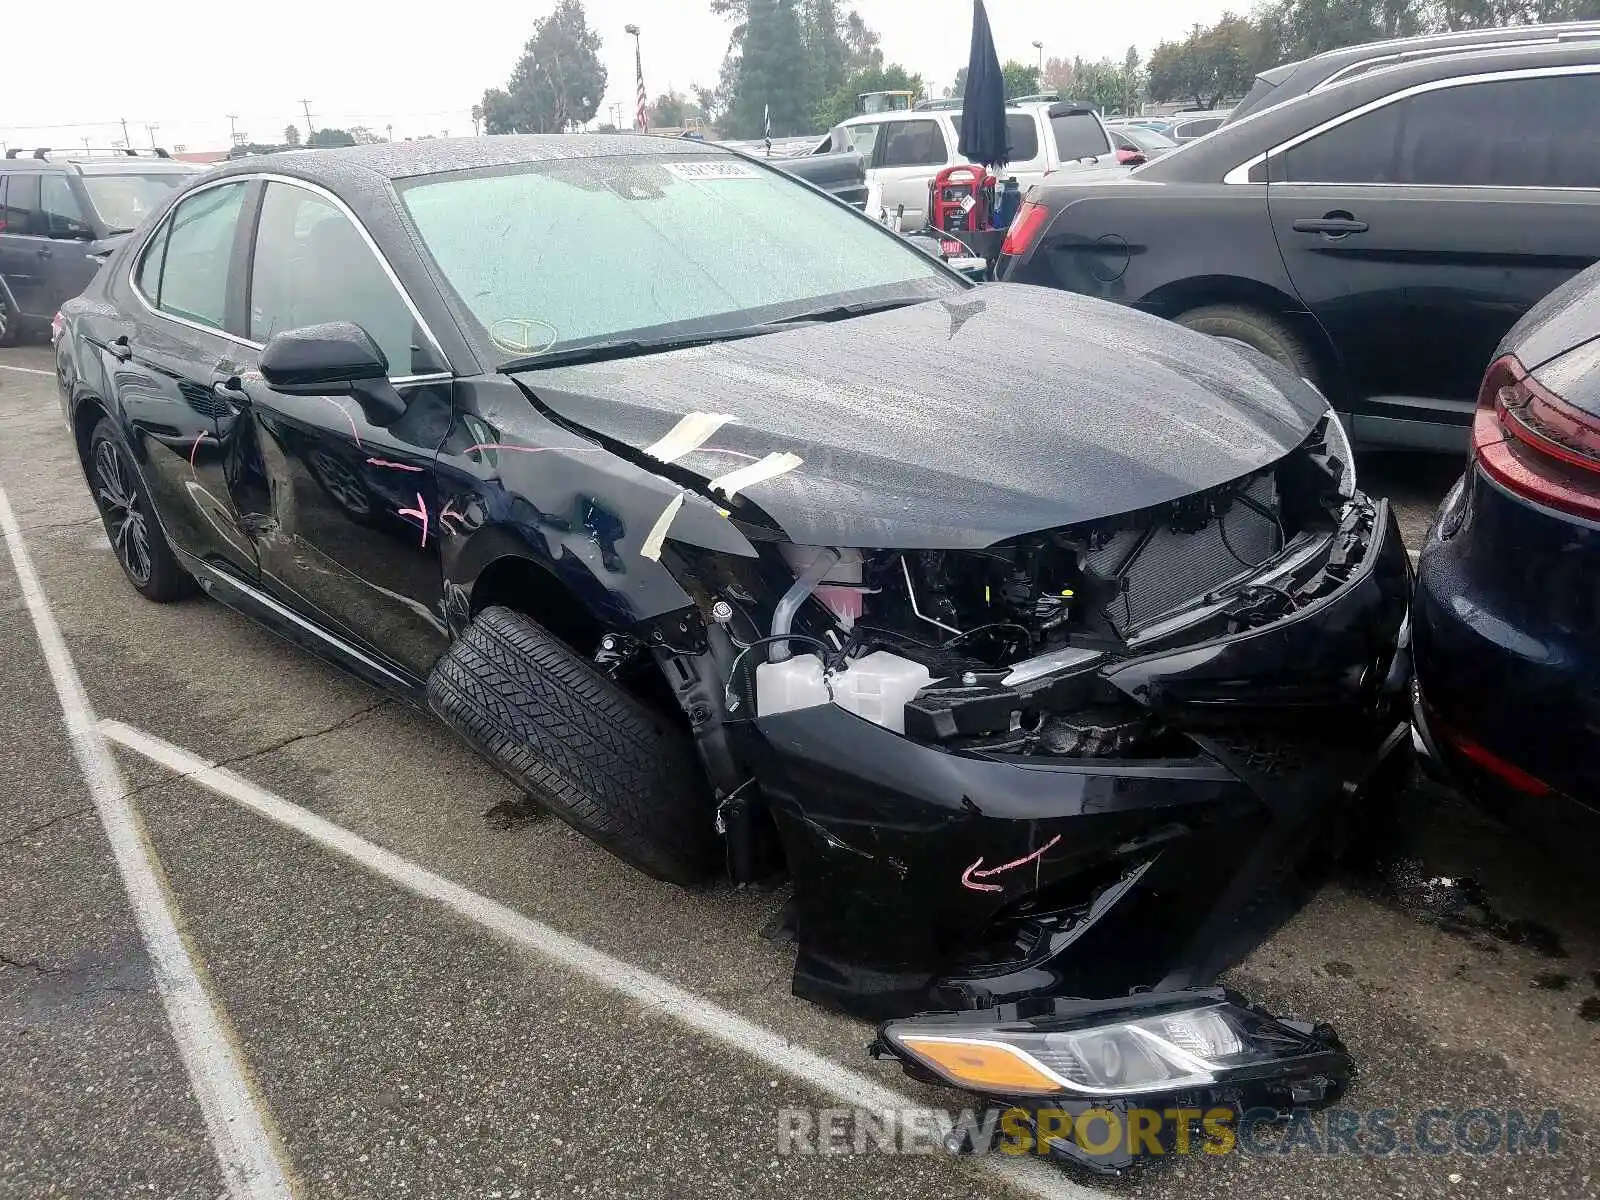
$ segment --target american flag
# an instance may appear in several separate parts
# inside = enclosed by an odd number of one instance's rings
[[[636,129],[641,132],[646,132],[648,128],[648,103],[646,90],[642,72],[642,56],[636,40]]]

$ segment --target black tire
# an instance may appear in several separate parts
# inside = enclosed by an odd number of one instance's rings
[[[686,886],[703,882],[718,859],[711,794],[687,733],[617,687],[561,641],[527,617],[503,607],[485,608],[435,667],[426,689],[431,710],[540,804],[620,858],[657,879]]]
[[[0,286],[0,348],[16,345],[20,335],[21,325],[20,317],[7,301],[5,289]]]
[[[115,554],[127,580],[146,598],[159,604],[180,600],[196,594],[197,584],[178,561],[164,535],[142,481],[117,436],[109,418],[102,418],[92,432],[88,465],[90,487]]]
[[[1301,377],[1320,385],[1317,361],[1302,338],[1282,319],[1259,309],[1241,305],[1217,304],[1192,309],[1175,317],[1177,323],[1200,333],[1240,341],[1265,354]]]

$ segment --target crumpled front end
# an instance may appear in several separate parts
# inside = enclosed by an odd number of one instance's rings
[[[781,550],[795,579],[767,634],[750,616],[755,589],[725,582],[714,614],[737,650],[725,684],[731,756],[750,767],[793,882],[797,994],[876,1020],[932,1009],[981,1009],[1039,998],[1124,996],[1135,990],[1208,984],[1296,906],[1297,865],[1334,836],[1362,793],[1406,744],[1408,562],[1389,506],[1356,493],[1342,434],[1331,416],[1294,454],[1231,485],[1153,510],[1041,535],[979,553]],[[746,820],[750,793],[742,792],[724,810]]]

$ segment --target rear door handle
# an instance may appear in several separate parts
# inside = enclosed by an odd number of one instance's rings
[[[1295,232],[1306,233],[1318,233],[1336,237],[1365,232],[1369,229],[1368,223],[1343,214],[1329,214],[1321,218],[1308,218],[1296,219],[1292,224],[1292,228]]]

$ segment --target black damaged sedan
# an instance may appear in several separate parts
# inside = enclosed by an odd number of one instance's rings
[[[1038,287],[974,286],[858,213],[758,161],[698,142],[579,135],[380,145],[243,160],[197,180],[120,250],[55,325],[64,410],[125,575],[149,599],[169,602],[200,590],[433,712],[555,814],[648,874],[675,882],[792,880],[797,994],[889,1023],[877,1044],[918,1072],[991,1097],[1125,1097],[1256,1083],[1286,1104],[1337,1090],[1349,1068],[1327,1031],[1276,1021],[1207,985],[1281,918],[1292,866],[1346,821],[1406,740],[1408,563],[1389,509],[1356,490],[1350,448],[1321,394],[1262,355],[1128,309]]]

